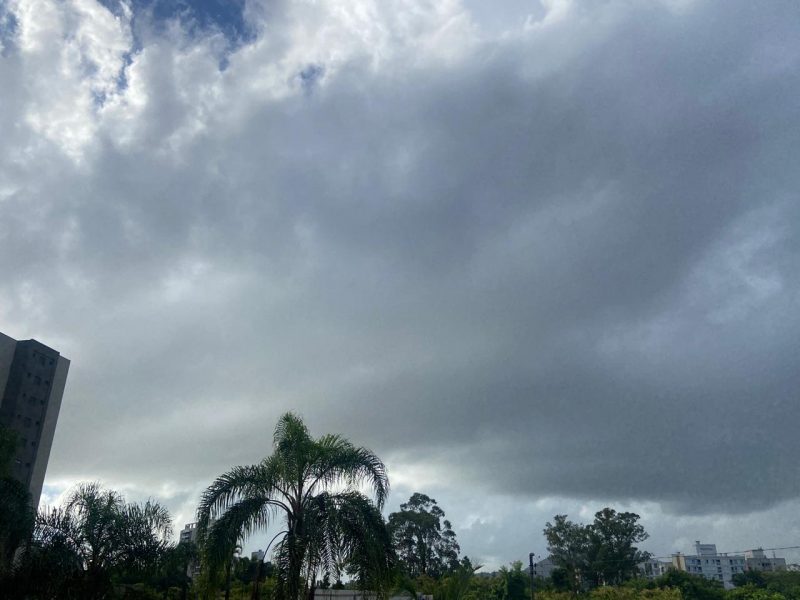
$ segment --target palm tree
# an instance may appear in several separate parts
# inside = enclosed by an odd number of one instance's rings
[[[96,483],[78,485],[70,495],[64,506],[43,511],[37,518],[31,547],[23,558],[22,567],[28,580],[42,580],[36,574],[42,567],[51,575],[49,585],[58,587],[57,597],[70,597],[71,592],[82,598],[101,598],[110,593],[113,577],[134,582],[139,581],[155,573],[168,546],[167,540],[171,532],[171,521],[168,512],[156,502],[149,500],[143,504],[129,503],[117,492],[103,489]]]
[[[316,574],[321,571],[338,575],[345,569],[357,575],[364,585],[379,585],[384,581],[393,565],[391,541],[380,511],[388,494],[389,484],[384,465],[370,450],[355,446],[339,435],[327,435],[314,439],[301,419],[291,412],[280,417],[274,432],[273,453],[258,464],[235,467],[217,478],[204,492],[198,510],[198,525],[203,546],[204,564],[212,580],[229,558],[235,545],[256,530],[265,528],[280,518],[284,520],[283,536],[275,550],[278,573],[278,595],[288,600],[300,600],[300,594],[308,588],[313,592]],[[370,485],[375,499],[374,503],[358,490],[362,484]]]

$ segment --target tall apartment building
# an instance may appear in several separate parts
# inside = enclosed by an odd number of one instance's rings
[[[738,555],[718,554],[715,544],[701,544],[699,540],[695,542],[695,555],[685,555],[680,553],[672,555],[672,563],[674,568],[721,582],[727,590],[734,587],[732,579],[734,574],[741,573],[746,570],[745,555]]]
[[[0,424],[16,432],[19,443],[12,467],[12,475],[27,486],[31,494],[34,507],[38,506],[64,390],[70,362],[56,351],[34,340],[16,341],[0,332]]]
[[[196,543],[198,536],[198,531],[197,525],[199,525],[196,522],[185,525],[184,529],[180,532],[179,537],[179,543]]]

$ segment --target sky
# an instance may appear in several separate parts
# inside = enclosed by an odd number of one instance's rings
[[[275,422],[288,409],[300,414],[315,435],[338,432],[386,460],[392,485],[387,514],[417,490],[435,498],[451,520],[464,553],[491,569],[547,550],[541,529],[557,513],[587,523],[604,505],[637,512],[651,537],[642,547],[658,555],[691,551],[695,539],[717,544],[720,551],[800,545],[800,234],[800,8],[795,1],[703,0],[298,0],[190,1],[0,0],[0,331],[19,339],[37,338],[72,360],[47,474],[44,500],[53,504],[76,482],[96,479],[136,500],[153,496],[171,509],[178,529],[191,520],[201,490],[226,469],[268,456]],[[266,545],[266,532],[247,541],[248,550]]]

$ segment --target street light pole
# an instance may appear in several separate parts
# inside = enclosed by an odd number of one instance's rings
[[[534,557],[535,557],[534,553],[529,553],[529,563],[531,583],[531,600],[535,600],[534,580],[535,576],[535,568]]]

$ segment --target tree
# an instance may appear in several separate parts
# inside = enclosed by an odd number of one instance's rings
[[[568,520],[567,515],[555,515],[553,523],[546,523],[544,534],[548,544],[548,550],[552,557],[553,562],[560,568],[564,570],[571,589],[575,591],[581,590],[583,578],[589,570],[589,554],[591,545],[587,528],[582,525]]]
[[[609,507],[595,513],[594,523],[587,525],[578,524],[568,520],[566,515],[555,515],[553,524],[547,523],[544,532],[548,545],[548,549],[557,565],[565,570],[571,583],[573,592],[585,587],[591,588],[600,585],[617,585],[638,575],[637,565],[649,557],[648,553],[639,551],[635,545],[649,536],[638,522],[640,516],[629,512],[618,513]]]
[[[618,513],[610,508],[605,508],[595,514],[595,521],[588,526],[589,552],[589,565],[592,575],[592,584],[597,585],[618,585],[638,575],[638,565],[649,558],[649,553],[640,551],[635,545],[645,540],[649,537],[642,525],[638,523],[639,515],[629,512]]]
[[[723,600],[725,595],[724,589],[722,583],[718,581],[707,579],[703,576],[695,575],[674,569],[672,569],[655,580],[655,586],[662,589],[667,588],[671,588],[680,590],[683,600]]]
[[[737,587],[726,594],[726,598],[730,600],[786,600],[785,596],[778,592],[760,588],[752,584],[748,584],[741,587]]]
[[[766,571],[748,571],[732,575],[733,582],[737,587],[744,587],[749,586],[770,591],[779,593],[787,598],[800,598],[800,572],[786,571],[764,572]]]
[[[460,549],[450,523],[445,517],[444,511],[437,505],[436,500],[416,491],[406,503],[401,504],[400,511],[389,514],[388,523],[394,546],[406,574],[411,577],[426,575],[437,577],[458,568],[458,557]]]
[[[743,587],[748,585],[752,585],[759,588],[766,588],[766,581],[764,572],[762,571],[749,570],[741,573],[736,573],[732,575],[732,582],[737,587]]]
[[[500,592],[501,590],[500,600],[525,600],[530,597],[530,583],[529,576],[522,569],[522,561],[513,561],[510,569],[504,566],[500,568],[501,585]]]
[[[298,600],[308,587],[313,591],[318,571],[338,577],[344,569],[355,573],[361,581],[382,587],[393,566],[390,538],[380,511],[388,493],[389,484],[384,465],[377,456],[365,448],[355,446],[339,435],[327,435],[314,439],[300,418],[290,412],[279,419],[274,432],[272,454],[256,465],[235,467],[217,478],[203,494],[197,511],[204,569],[213,580],[230,556],[235,545],[256,530],[265,528],[282,516],[285,529],[275,551],[278,576],[277,594],[288,600]],[[358,491],[358,487],[365,483],[372,487],[375,503]]]
[[[131,585],[156,576],[171,533],[171,522],[168,512],[156,502],[148,501],[143,504],[127,503],[122,496],[111,490],[104,490],[96,483],[79,485],[70,495],[64,506],[40,513],[37,518],[31,545],[23,555],[16,578],[27,585],[26,593],[43,597],[58,597],[103,598],[111,593],[114,581]]]

